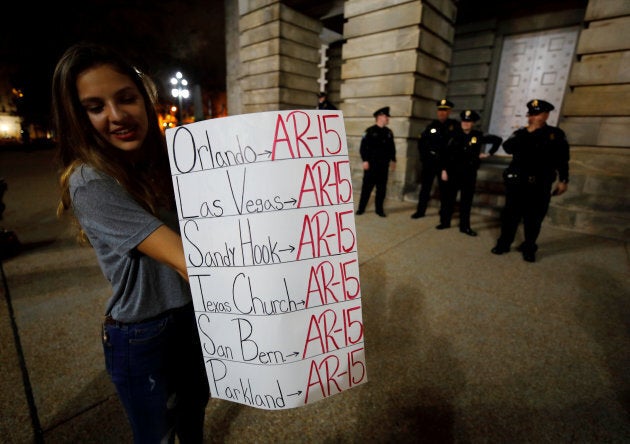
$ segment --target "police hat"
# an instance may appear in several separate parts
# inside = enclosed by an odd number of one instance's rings
[[[327,97],[327,93],[325,92],[320,92],[319,94],[318,92],[318,97]]]
[[[476,112],[474,110],[466,109],[467,110],[463,110],[460,114],[461,121],[474,122],[478,122],[476,121],[480,120],[480,115]]]
[[[383,114],[387,116],[388,117],[390,117],[390,107],[388,106],[386,107],[384,107],[377,110],[373,113],[373,116],[376,117],[379,115]]]
[[[450,109],[454,107],[454,104],[450,101],[446,99],[442,99],[437,102],[436,103],[437,108],[446,110]]]
[[[556,108],[552,104],[548,102],[543,100],[533,99],[527,103],[528,113],[530,115],[536,115],[554,110]]]

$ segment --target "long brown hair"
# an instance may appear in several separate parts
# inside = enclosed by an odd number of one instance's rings
[[[79,43],[67,49],[58,62],[53,75],[52,88],[52,103],[53,121],[56,132],[57,158],[60,165],[60,179],[61,196],[57,211],[58,217],[71,208],[71,198],[69,190],[69,179],[73,171],[82,164],[86,164],[115,178],[137,202],[156,216],[160,208],[174,208],[174,197],[165,139],[159,125],[156,108],[157,91],[152,81],[113,49],[89,43]],[[149,123],[149,128],[141,150],[141,162],[131,163],[122,152],[103,139],[93,127],[86,112],[80,102],[77,89],[77,78],[84,70],[103,65],[107,65],[130,78],[137,87],[143,98]],[[80,241],[86,241],[85,235],[78,224]]]

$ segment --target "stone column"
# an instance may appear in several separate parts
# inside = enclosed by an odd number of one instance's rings
[[[225,10],[225,30],[226,52],[226,81],[228,114],[233,115],[242,114],[242,93],[239,79],[241,75],[240,49],[239,40],[239,14],[238,1],[230,0],[224,0]]]
[[[347,40],[342,49],[343,55],[341,97],[356,188],[362,176],[361,164],[358,152],[361,136],[365,129],[375,123],[372,114],[379,107],[390,106],[391,112],[390,126],[396,138],[397,156],[398,161],[396,172],[389,177],[388,197],[402,199],[405,190],[416,188],[418,167],[417,138],[428,121],[435,117],[435,102],[445,94],[449,71],[456,13],[455,1],[449,0],[382,0],[378,1],[346,0],[344,36]]]
[[[321,23],[286,6],[279,0],[239,0],[238,34],[240,67],[238,79],[242,113],[292,109],[315,109],[317,102],[319,68],[318,70],[320,41]]]

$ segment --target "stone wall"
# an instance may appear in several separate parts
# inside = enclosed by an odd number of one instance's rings
[[[630,33],[630,2],[606,0],[590,0],[587,9],[577,48],[577,59],[573,65],[569,81],[569,89],[565,97],[560,125],[567,133],[571,146],[570,181],[569,192],[557,199],[553,199],[549,214],[550,223],[583,232],[630,240]]]
[[[456,33],[454,43],[450,75],[448,85],[448,96],[454,104],[453,117],[457,118],[460,111],[464,109],[472,109],[480,112],[482,119],[481,127],[487,128],[490,116],[489,109],[491,104],[492,90],[490,80],[497,67],[496,61],[500,57],[495,50],[497,42],[497,19],[492,19],[456,27]]]
[[[326,78],[327,82],[326,86],[326,90],[328,94],[328,99],[336,106],[340,109],[341,103],[341,98],[340,94],[341,84],[342,50],[342,46],[341,42],[337,42],[330,45],[327,52],[328,56]]]

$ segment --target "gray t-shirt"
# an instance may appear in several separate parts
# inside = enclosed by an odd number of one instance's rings
[[[153,317],[167,310],[184,306],[192,300],[188,283],[173,269],[139,252],[136,247],[161,225],[166,224],[172,229],[179,233],[176,215],[171,213],[160,220],[141,207],[114,178],[87,165],[82,165],[73,172],[70,178],[70,193],[74,212],[96,253],[102,272],[112,286],[112,297],[108,300],[105,312],[120,322],[136,322]]]

